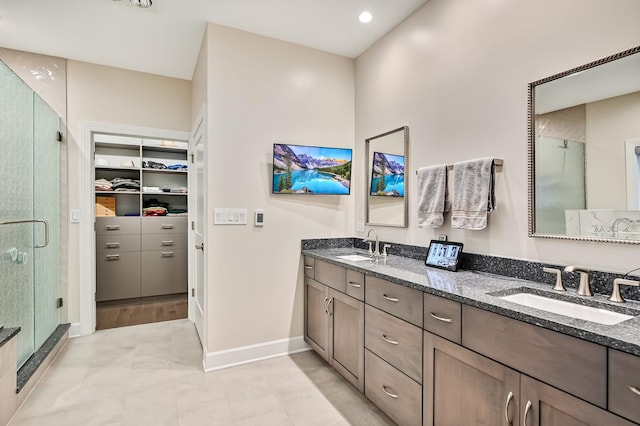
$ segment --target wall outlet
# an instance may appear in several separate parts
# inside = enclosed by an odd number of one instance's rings
[[[437,236],[437,239],[440,241],[445,241],[445,243],[448,239],[447,235],[443,234],[441,234]]]
[[[365,231],[365,227],[364,223],[360,223],[360,222],[356,224],[356,228],[357,232],[363,232]]]

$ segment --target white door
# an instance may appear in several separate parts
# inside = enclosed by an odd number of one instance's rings
[[[203,108],[196,122],[192,137],[192,145],[193,163],[195,179],[194,191],[195,201],[194,246],[192,250],[194,260],[195,276],[195,284],[192,290],[192,300],[194,307],[194,322],[203,347],[205,347],[205,274],[205,268],[204,241],[206,221],[205,206],[205,189],[206,176],[205,165],[205,154],[206,130],[205,109]]]

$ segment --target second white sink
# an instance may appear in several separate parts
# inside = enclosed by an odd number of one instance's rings
[[[633,316],[593,307],[555,299],[528,293],[517,293],[511,295],[499,297],[500,299],[516,303],[521,305],[583,320],[594,322],[605,325],[613,325],[629,319],[634,318]]]
[[[353,254],[349,255],[343,255],[335,256],[338,258],[344,260],[354,261],[358,261],[371,260],[371,258],[367,256],[364,256],[356,254]]]

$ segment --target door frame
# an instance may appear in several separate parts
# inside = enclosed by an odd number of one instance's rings
[[[93,153],[94,149],[93,136],[96,132],[116,135],[168,139],[190,142],[190,132],[108,123],[81,121],[81,138],[79,142],[80,157],[78,166],[80,171],[80,184],[78,189],[79,211],[79,253],[89,253],[94,254],[96,249],[95,234],[95,214]],[[70,336],[82,336],[91,334],[95,332],[96,318],[96,304],[95,300],[96,278],[96,271],[95,256],[91,255],[88,261],[78,262],[79,278],[79,324],[72,324],[70,331]],[[190,273],[188,287],[192,287],[192,277]],[[191,230],[188,237],[192,239]],[[192,305],[189,297],[189,305]]]

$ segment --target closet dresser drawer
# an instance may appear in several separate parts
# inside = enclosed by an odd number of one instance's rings
[[[424,296],[424,323],[423,328],[432,333],[440,336],[459,344],[461,343],[461,304],[441,297],[425,293]]]
[[[142,251],[142,284],[141,291],[143,297],[157,295],[183,293],[187,292],[187,250],[166,250],[164,251]]]
[[[140,217],[96,217],[96,235],[136,234],[140,234]]]
[[[315,275],[314,270],[315,259],[309,256],[304,256],[304,276],[308,277],[313,279]]]
[[[187,233],[188,229],[187,223],[189,218],[185,217],[166,216],[164,217],[142,217],[142,232],[145,234],[180,233]]]
[[[141,293],[140,280],[141,273],[140,266],[140,252],[106,252],[102,251],[97,253],[96,258],[96,301],[102,301],[135,298],[140,297]]]
[[[365,349],[365,395],[369,399],[399,425],[420,425],[422,421],[422,389],[420,385],[369,351]]]
[[[365,279],[366,284],[365,297],[365,302],[382,310],[407,321],[421,328],[423,321],[423,301],[422,292],[417,290],[413,289],[381,279],[367,275]]]
[[[635,422],[640,423],[640,357],[610,349],[609,350],[609,379],[608,388],[609,410],[615,413],[625,417]]]
[[[98,235],[96,238],[96,248],[98,252],[104,251],[107,252],[115,252],[140,251],[140,235],[136,234],[132,235],[114,234],[112,235]]]
[[[183,250],[187,249],[187,236],[185,232],[181,234],[156,234],[142,235],[142,250],[146,251],[151,250],[162,250],[166,251],[177,250]]]
[[[422,382],[422,332],[420,328],[406,322],[368,305],[365,305],[365,347],[410,377],[418,383]]]
[[[344,293],[346,292],[346,268],[316,259],[314,267],[315,272],[315,280]]]

